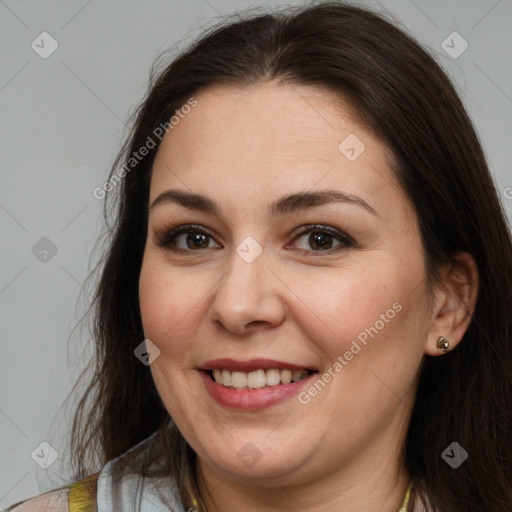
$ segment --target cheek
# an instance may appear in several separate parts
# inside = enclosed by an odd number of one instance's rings
[[[401,367],[408,374],[411,362],[421,358],[426,333],[420,327],[428,325],[428,307],[426,296],[425,278],[422,258],[419,254],[417,258],[410,257],[406,266],[399,258],[379,262],[377,258],[372,260],[372,265],[356,264],[340,269],[303,276],[299,279],[295,279],[294,292],[299,300],[295,300],[296,307],[294,318],[299,319],[301,331],[332,361],[346,354],[352,368],[348,373],[357,372],[370,364],[379,368]],[[408,268],[407,273],[402,270]]]
[[[194,314],[194,306],[200,298],[201,292],[197,286],[191,285],[195,281],[176,277],[180,271],[174,271],[174,278],[172,273],[166,265],[150,254],[144,257],[139,280],[139,297],[141,316],[145,337],[155,343],[164,355],[172,351],[175,355],[183,349],[179,341],[184,339],[184,330]],[[174,343],[167,343],[172,339]]]
[[[186,335],[187,326],[191,320],[194,311],[193,306],[199,298],[199,291],[192,293],[194,287],[187,284],[185,280],[175,278],[178,274],[169,270],[169,266],[149,250],[144,256],[139,279],[139,298],[142,324],[145,338],[150,340],[157,346],[160,351],[159,357],[149,366],[156,387],[170,415],[183,415],[186,408],[186,398],[179,398],[183,379],[182,370],[187,367],[190,350],[189,336]]]
[[[373,273],[365,269],[348,268],[318,273],[310,277],[303,277],[299,280],[295,280],[294,292],[298,299],[296,303],[302,310],[295,316],[302,319],[301,325],[313,340],[323,339],[330,345],[328,352],[332,357],[335,351],[337,356],[357,335],[378,322],[378,327],[383,328],[381,315],[392,320],[397,314],[395,303],[399,301],[401,295],[400,284],[384,272]]]
[[[151,259],[145,256],[144,259],[139,280],[139,298],[142,322],[145,336],[155,342],[159,339],[162,329],[166,328],[166,317],[171,316],[175,307],[170,290],[165,278],[165,273],[159,275],[158,271],[151,263]]]

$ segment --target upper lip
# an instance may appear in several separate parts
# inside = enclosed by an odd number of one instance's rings
[[[221,358],[207,361],[198,368],[201,370],[208,371],[216,369],[223,369],[231,371],[249,372],[264,369],[278,369],[301,370],[314,370],[310,367],[277,360],[262,358],[258,358],[242,361],[229,358]]]

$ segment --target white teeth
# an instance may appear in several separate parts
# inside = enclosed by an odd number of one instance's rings
[[[287,384],[291,382],[292,374],[293,373],[289,370],[282,370],[281,373],[281,381],[283,384]]]
[[[271,369],[266,371],[266,385],[269,386],[274,386],[279,384],[280,382],[280,371],[277,369]]]
[[[248,374],[247,381],[247,386],[250,388],[255,388],[253,389],[264,387],[266,384],[266,378],[264,370],[256,370],[258,371],[251,372]]]
[[[231,386],[232,379],[231,378],[231,372],[228,370],[222,370],[222,379],[219,383],[224,385],[227,386]]]
[[[247,383],[247,374],[243,372],[232,372],[231,377],[231,386],[235,388],[241,388],[246,387]]]
[[[308,376],[310,372],[307,370],[286,370],[272,369],[266,370],[262,369],[246,373],[246,372],[231,371],[224,369],[216,369],[211,372],[216,383],[224,386],[239,389],[243,388],[258,389],[284,384],[295,383]]]

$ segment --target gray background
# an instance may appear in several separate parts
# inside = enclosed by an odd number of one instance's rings
[[[65,442],[73,404],[67,412],[61,407],[89,355],[87,331],[69,338],[91,295],[84,283],[90,268],[90,256],[102,225],[102,201],[93,198],[92,190],[103,184],[123,138],[125,122],[146,91],[149,68],[159,52],[169,48],[179,49],[220,17],[249,7],[289,5],[301,2],[232,0],[122,1],[26,1],[0,0],[0,144],[1,168],[0,219],[2,258],[0,281],[0,308],[3,340],[0,375],[0,507],[60,485]],[[358,2],[391,13],[421,42],[431,48],[455,82],[479,132],[507,212],[512,215],[512,173],[510,169],[512,138],[512,4],[510,0],[392,0],[367,1]],[[31,457],[33,450],[46,440],[60,456],[47,470],[39,467]],[[470,44],[467,50],[455,60],[440,45],[455,30]],[[30,46],[46,30],[60,45],[53,54],[44,60]],[[39,242],[44,236],[51,240],[58,252],[45,254],[46,242]]]

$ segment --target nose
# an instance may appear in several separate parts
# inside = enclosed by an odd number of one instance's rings
[[[264,252],[250,264],[234,252],[230,262],[230,267],[218,284],[209,311],[209,318],[216,326],[238,335],[244,335],[250,332],[279,326],[285,319],[285,309],[281,294],[284,285],[267,266],[267,259]]]

